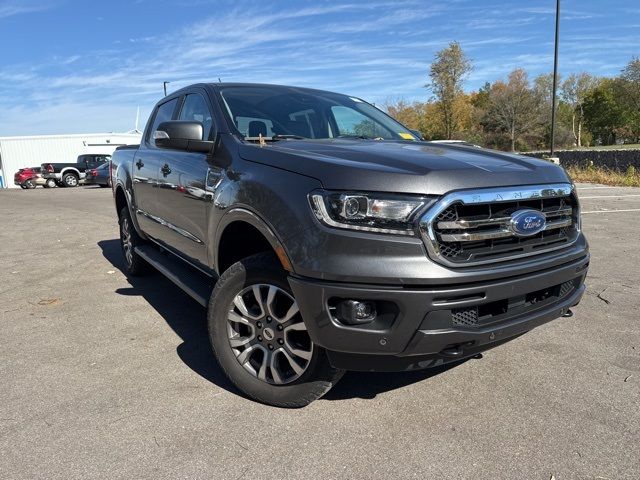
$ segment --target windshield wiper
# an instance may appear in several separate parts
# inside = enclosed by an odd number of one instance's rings
[[[358,139],[373,139],[375,138],[363,135],[349,134],[343,134],[335,137],[335,138],[339,138]]]
[[[262,140],[263,141],[273,141],[290,139],[301,140],[307,139],[307,137],[303,137],[298,135],[286,134],[277,134],[272,136],[248,136],[244,137],[245,140],[250,141],[254,141],[258,142]]]

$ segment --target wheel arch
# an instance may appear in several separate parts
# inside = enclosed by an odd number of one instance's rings
[[[287,271],[292,272],[293,268],[289,257],[283,244],[274,231],[264,220],[255,213],[243,208],[235,208],[229,212],[222,218],[217,230],[214,246],[214,266],[216,271],[221,274],[234,263],[253,254],[265,251],[272,251],[278,258],[283,268]]]

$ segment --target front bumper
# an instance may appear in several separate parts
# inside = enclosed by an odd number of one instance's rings
[[[495,280],[440,287],[414,287],[367,285],[327,282],[292,276],[289,280],[312,340],[328,351],[329,359],[335,367],[353,370],[398,371],[429,367],[477,354],[561,316],[579,302],[584,292],[584,282],[589,262],[589,255],[585,253],[581,258],[546,270]],[[384,321],[361,325],[347,325],[338,321],[330,307],[336,299],[368,300],[396,306]],[[483,313],[475,325],[466,325],[454,322],[456,312],[476,308]]]

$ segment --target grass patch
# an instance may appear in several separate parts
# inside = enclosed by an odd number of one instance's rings
[[[585,168],[572,166],[565,169],[574,182],[587,183],[595,183],[614,186],[625,186],[640,187],[640,173],[631,165],[626,172],[613,171],[605,168],[590,166]]]

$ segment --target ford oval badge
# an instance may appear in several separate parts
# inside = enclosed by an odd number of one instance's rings
[[[513,233],[518,236],[525,237],[534,235],[544,230],[546,226],[546,218],[543,212],[535,210],[528,209],[526,210],[518,210],[511,215],[510,226]]]

